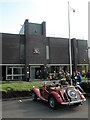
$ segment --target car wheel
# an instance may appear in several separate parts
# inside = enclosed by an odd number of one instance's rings
[[[33,101],[37,101],[37,96],[33,90],[32,95],[32,97]]]
[[[52,109],[56,109],[57,107],[57,102],[53,96],[50,96],[49,101],[49,105]]]

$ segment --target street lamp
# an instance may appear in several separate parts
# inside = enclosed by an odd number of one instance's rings
[[[69,50],[70,62],[70,76],[72,76],[72,61],[71,48],[71,40],[70,36],[71,38],[70,33],[70,9],[69,0],[68,3],[68,24],[69,36]],[[73,10],[74,13],[76,11],[72,8],[70,8]],[[71,86],[72,84],[72,78],[71,80]]]

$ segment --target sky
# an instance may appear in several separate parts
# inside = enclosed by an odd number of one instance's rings
[[[68,0],[0,0],[0,32],[3,33],[7,33],[18,34],[26,18],[27,20],[28,18],[29,22],[36,23],[42,23],[44,20],[46,23],[46,36],[57,37],[64,37],[68,38],[69,37],[68,22]],[[75,38],[79,39],[88,40],[88,4],[89,0],[69,0],[70,7],[71,7],[76,10],[75,11],[74,14],[72,10],[70,10],[70,32],[71,38]]]

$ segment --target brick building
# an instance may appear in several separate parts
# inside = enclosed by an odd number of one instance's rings
[[[31,23],[26,19],[23,26],[22,27],[19,34],[15,34],[1,33],[0,36],[0,48],[2,52],[2,54],[0,64],[0,72],[2,67],[2,73],[1,71],[0,77],[4,80],[22,80],[27,78],[28,79],[40,79],[45,78],[46,75],[47,76],[46,72],[49,75],[54,73],[55,70],[57,74],[62,70],[66,71],[69,67],[70,66],[69,53],[69,40],[70,39],[66,38],[46,37],[46,23],[44,22],[40,23],[42,24]],[[88,62],[88,53],[87,49],[88,47],[87,40],[83,40],[75,39],[75,38],[71,40],[72,48],[72,62],[73,70],[76,70],[81,71],[83,65],[85,68],[85,70],[87,70]]]

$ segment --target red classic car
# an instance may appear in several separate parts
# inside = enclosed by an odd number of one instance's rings
[[[59,104],[64,105],[79,105],[83,103],[85,100],[86,102],[86,99],[83,94],[82,94],[78,88],[78,87],[67,85],[69,84],[61,84],[60,82],[56,83],[57,82],[52,83],[54,82],[50,83],[48,81],[46,85],[46,81],[44,84],[44,85],[39,88],[37,88],[34,86],[33,85],[32,94],[32,98],[34,102],[35,100],[36,102],[37,98],[41,98],[40,99],[45,101],[49,103],[50,107],[54,109],[57,108],[57,107]]]

